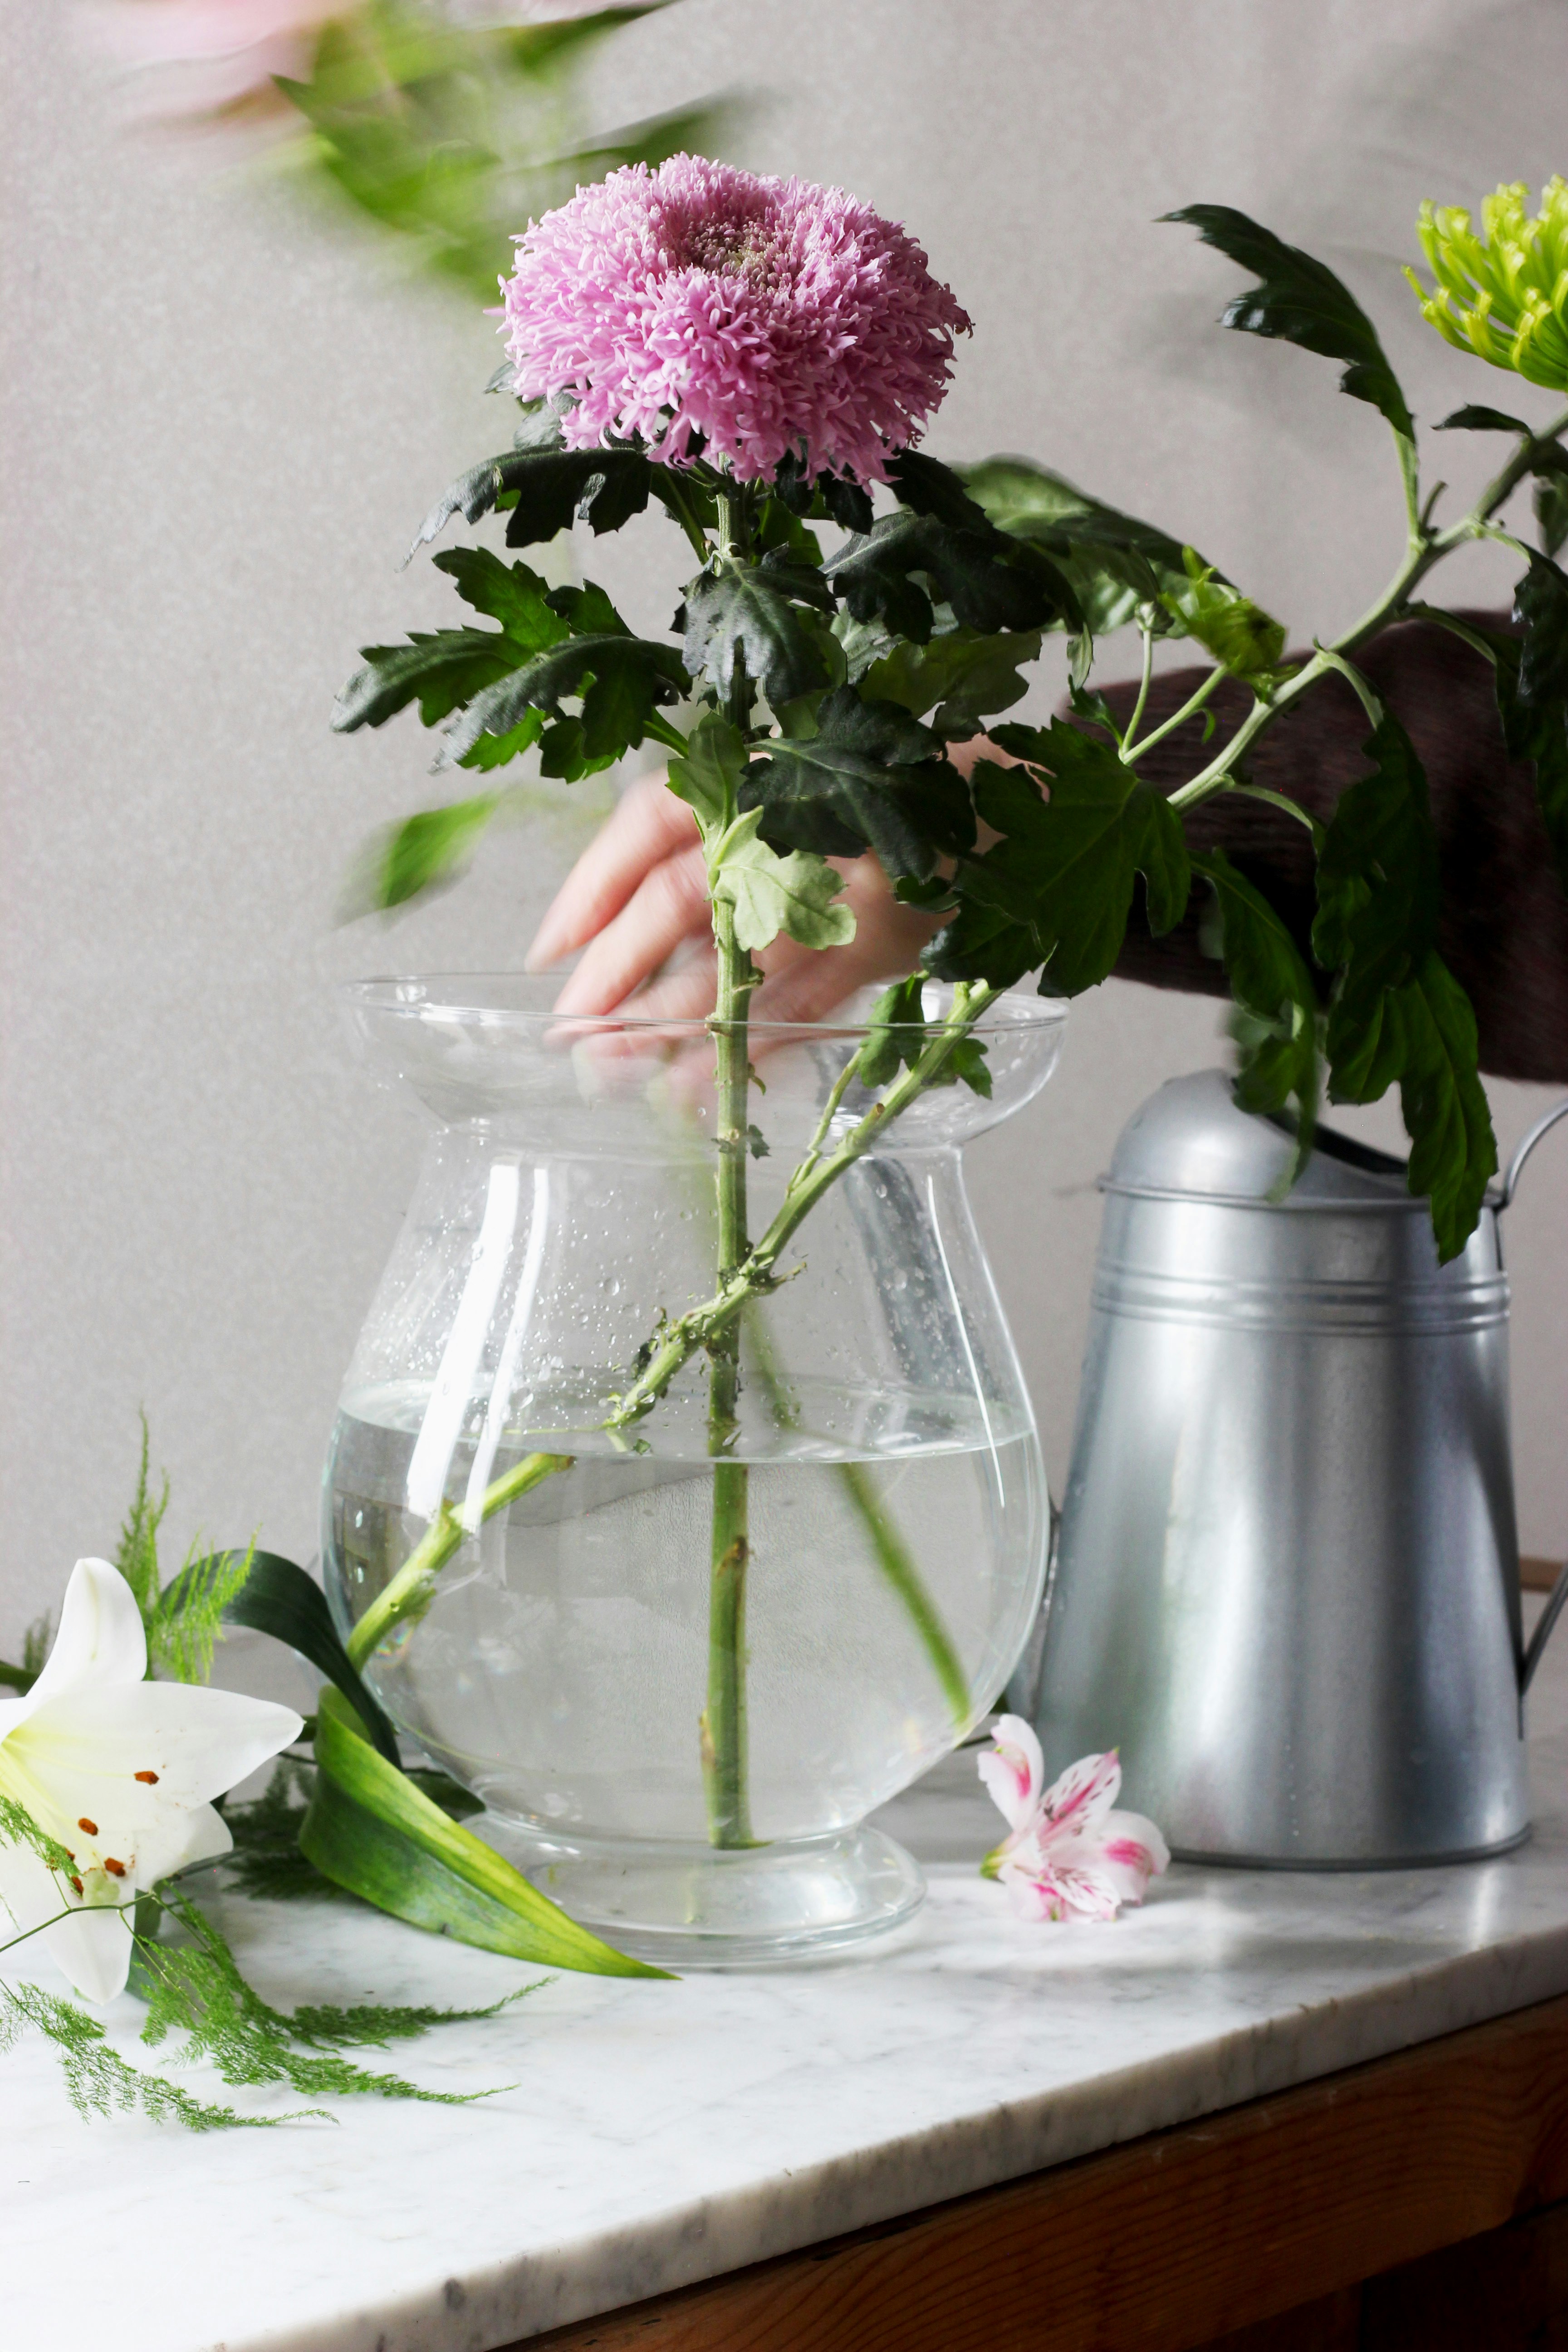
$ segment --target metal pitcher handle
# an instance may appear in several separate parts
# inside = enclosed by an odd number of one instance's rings
[[[1551,1635],[1568,1600],[1568,1564],[1557,1578],[1542,1615],[1519,1663],[1519,1683],[1521,1700],[1527,1692]],[[1523,1167],[1539,1142],[1560,1121],[1568,1117],[1568,1099],[1545,1113],[1528,1131],[1511,1156],[1495,1207],[1499,1215],[1511,1204]]]

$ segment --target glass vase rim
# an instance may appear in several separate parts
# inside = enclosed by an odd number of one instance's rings
[[[564,1025],[580,1034],[643,1032],[666,1038],[701,1040],[718,1027],[714,1016],[638,1013],[636,997],[607,1013],[557,1012],[553,1000],[564,983],[563,975],[490,971],[388,973],[335,982],[333,992],[347,1009],[398,1018],[468,1019],[529,1034]],[[865,1013],[889,983],[884,981],[850,992],[841,1012],[818,1020],[750,1018],[747,1031],[762,1040],[865,1037],[874,1024],[850,1009],[862,1004]],[[1001,992],[972,1025],[976,1036],[1059,1026],[1067,1019],[1069,1000],[1012,989]],[[514,1001],[523,993],[539,995],[538,1005]],[[929,982],[950,995],[952,982]]]

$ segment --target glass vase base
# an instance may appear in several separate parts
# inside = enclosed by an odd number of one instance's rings
[[[842,1951],[889,1931],[911,1916],[925,1898],[925,1880],[916,1861],[885,1833],[863,1825],[819,1837],[725,1852],[702,1845],[646,1841],[566,1841],[491,1814],[473,1826],[544,1894],[575,1919],[631,1956],[679,1970],[760,1968]]]

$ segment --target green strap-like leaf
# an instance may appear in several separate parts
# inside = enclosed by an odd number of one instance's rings
[[[265,1633],[298,1652],[329,1679],[358,1712],[378,1750],[395,1766],[398,1753],[395,1730],[352,1664],[338,1637],[322,1591],[301,1567],[281,1556],[258,1550],[254,1553],[246,1580],[223,1607],[224,1622]],[[243,1556],[230,1552],[191,1563],[166,1589],[163,1606],[177,1612],[182,1585],[209,1573],[215,1561],[227,1562]]]
[[[658,1978],[668,1973],[617,1952],[552,1905],[497,1853],[453,1821],[370,1746],[348,1706],[333,1693],[323,1693],[316,1730],[317,1784],[300,1835],[301,1850],[322,1874],[374,1905],[418,1927],[528,1961],[590,1973]]]
[[[1373,325],[1342,281],[1322,263],[1282,240],[1239,211],[1223,205],[1195,205],[1162,216],[1167,221],[1194,226],[1203,241],[1219,250],[1258,279],[1254,288],[1232,299],[1220,322],[1235,330],[1288,341],[1344,363],[1341,390],[1376,407],[1404,441],[1413,444],[1415,428],[1408,407]]]

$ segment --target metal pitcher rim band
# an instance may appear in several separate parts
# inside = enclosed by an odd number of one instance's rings
[[[1131,1184],[1104,1174],[1096,1179],[1096,1188],[1102,1192],[1129,1198],[1295,1214],[1371,1215],[1429,1213],[1429,1202],[1423,1197],[1391,1194],[1385,1200],[1359,1197],[1302,1197],[1290,1193],[1284,1198]],[[1489,1189],[1482,1206],[1495,1212],[1503,1205],[1500,1194]]]
[[[1323,1330],[1390,1336],[1468,1331],[1503,1324],[1508,1317],[1509,1287],[1506,1275],[1493,1275],[1469,1283],[1418,1285],[1405,1281],[1307,1281],[1256,1280],[1161,1273],[1120,1262],[1101,1260],[1091,1291],[1092,1309],[1138,1319],[1253,1329]]]

